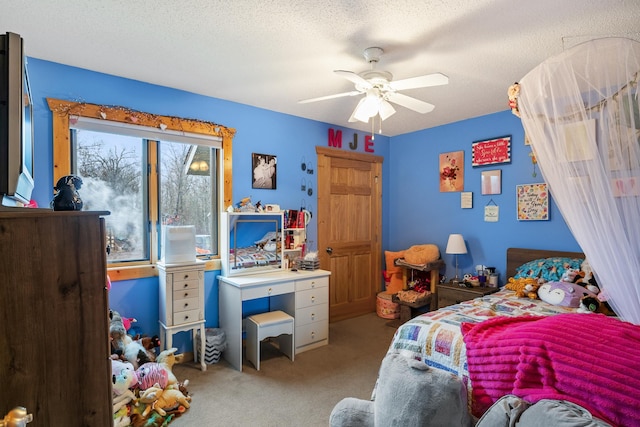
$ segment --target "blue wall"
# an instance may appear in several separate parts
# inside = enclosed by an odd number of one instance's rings
[[[447,264],[447,276],[453,276],[453,261],[444,251],[449,233],[463,233],[470,253],[459,258],[461,270],[469,273],[477,263],[495,266],[504,274],[506,248],[513,246],[573,250],[580,250],[552,201],[550,221],[518,222],[515,211],[515,185],[524,183],[541,182],[542,176],[531,177],[532,168],[519,119],[506,111],[495,114],[390,138],[376,135],[374,145],[374,154],[384,157],[383,170],[383,248],[392,250],[405,249],[414,244],[431,243],[438,245]],[[187,92],[30,58],[29,69],[34,104],[36,185],[33,196],[40,206],[48,206],[52,196],[52,116],[45,98],[52,98],[122,107],[143,112],[215,122],[237,130],[233,145],[233,201],[250,195],[254,202],[275,203],[287,208],[308,207],[317,213],[317,172],[315,146],[328,146],[328,132],[330,128],[343,131],[343,150],[350,150],[348,143],[357,132],[359,144],[355,151],[363,152],[364,133],[339,126],[310,120]],[[158,334],[158,301],[157,278],[113,282],[110,297],[111,308],[138,320],[137,329],[148,335]],[[438,181],[439,153],[465,150],[465,191],[473,191],[473,209],[460,209],[460,193],[440,193]],[[471,168],[471,145],[473,141],[512,134],[512,163],[478,168]],[[278,159],[278,178],[276,191],[251,189],[251,156],[253,152],[276,155]],[[219,271],[205,274],[206,311],[207,327],[218,327],[217,282],[215,278]],[[502,169],[502,195],[480,196],[480,178],[481,170]],[[500,208],[500,220],[496,223],[483,222],[483,209],[491,198]],[[314,194],[310,197],[299,189],[303,178],[313,186]],[[310,162],[316,173],[309,175],[301,172],[301,161]],[[309,239],[317,242],[315,217],[309,226]],[[186,349],[188,336],[174,339],[182,351]],[[250,312],[261,307],[246,307]]]
[[[516,213],[516,185],[544,181],[537,166],[534,178],[529,146],[524,146],[524,131],[519,118],[513,115],[510,110],[391,138],[389,162],[391,191],[385,201],[391,208],[388,220],[389,236],[386,247],[394,251],[408,248],[415,244],[432,243],[437,244],[447,265],[446,275],[452,278],[455,274],[455,256],[444,254],[449,233],[461,233],[467,244],[467,254],[457,256],[461,274],[473,273],[476,265],[495,266],[500,274],[500,283],[504,285],[506,264],[506,249],[510,247],[580,251],[579,246],[568,229],[551,196],[549,221],[518,221]],[[461,209],[459,192],[439,192],[439,154],[464,150],[464,191],[473,192],[473,208]],[[511,162],[477,167],[471,167],[471,152],[472,142],[511,135]],[[502,193],[497,195],[481,195],[481,171],[502,170]],[[492,200],[499,208],[499,222],[484,222],[484,208]]]

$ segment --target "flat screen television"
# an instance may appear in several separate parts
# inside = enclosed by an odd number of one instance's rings
[[[30,202],[32,192],[34,185],[34,164],[33,109],[27,69],[26,57],[24,53],[24,42],[20,35],[9,32],[0,36],[0,195],[4,206],[22,206]]]

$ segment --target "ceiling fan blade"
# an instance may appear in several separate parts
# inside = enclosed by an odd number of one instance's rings
[[[434,105],[396,92],[390,92],[386,94],[386,99],[391,102],[395,103],[404,107],[418,112],[423,114],[432,111],[435,107]]]
[[[428,87],[448,84],[449,80],[447,76],[443,74],[439,73],[435,73],[422,76],[411,78],[394,81],[390,83],[391,88],[395,90],[403,90],[417,88]]]
[[[362,93],[358,91],[350,91],[352,92],[348,92],[331,95],[314,98],[302,100],[298,101],[298,103],[309,103],[314,102],[331,99],[342,97],[358,95]]]
[[[371,83],[359,75],[355,73],[350,71],[340,70],[335,70],[334,73],[352,82],[357,85],[361,86],[366,89],[370,88],[372,87]]]

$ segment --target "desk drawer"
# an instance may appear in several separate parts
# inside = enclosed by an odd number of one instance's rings
[[[328,303],[328,288],[324,287],[317,289],[311,289],[303,291],[296,292],[295,299],[295,303],[297,308],[312,306],[320,304]]]
[[[296,326],[301,326],[309,324],[314,322],[321,321],[327,321],[328,317],[328,305],[329,304],[325,303],[303,308],[296,309],[295,318]]]
[[[319,341],[323,340],[328,338],[328,324],[326,321],[322,321],[306,325],[296,326],[295,340],[295,344],[296,348],[300,347]]]
[[[175,326],[186,323],[194,322],[202,319],[200,310],[197,307],[196,309],[178,312],[174,312],[173,317],[173,326]]]
[[[195,297],[194,298],[178,299],[173,300],[173,309],[174,313],[182,312],[199,308],[199,298]]]
[[[328,287],[329,282],[328,277],[320,277],[316,278],[301,280],[296,280],[296,291],[301,291],[311,289],[315,289],[319,288]]]
[[[198,290],[200,282],[198,278],[190,280],[188,279],[180,280],[175,277],[179,275],[174,275],[173,291],[176,292],[190,290]]]
[[[242,300],[248,300],[267,297],[288,293],[293,293],[295,287],[293,281],[280,283],[271,284],[242,289]]]

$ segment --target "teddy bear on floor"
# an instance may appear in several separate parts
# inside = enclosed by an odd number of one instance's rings
[[[518,298],[527,297],[531,299],[538,299],[538,290],[541,285],[541,280],[534,278],[514,278],[512,277],[508,279],[508,283],[505,285],[505,289],[513,290]]]
[[[175,410],[181,406],[187,409],[190,407],[190,397],[184,395],[179,389],[163,389],[159,387],[150,387],[140,393],[139,401],[148,405],[142,415],[146,416],[153,410],[164,417],[167,413],[167,411]]]

